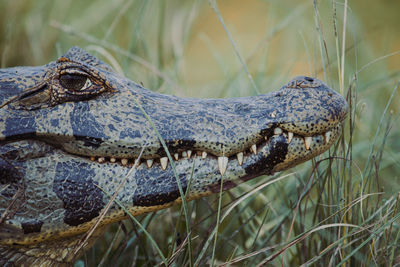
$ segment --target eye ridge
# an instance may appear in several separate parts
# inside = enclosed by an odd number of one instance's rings
[[[87,82],[89,79],[87,76],[78,74],[64,74],[59,77],[59,81],[61,85],[65,88],[69,90],[78,91],[80,91],[87,88],[86,87]]]

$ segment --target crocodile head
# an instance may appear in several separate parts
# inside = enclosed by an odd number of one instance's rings
[[[341,134],[341,123],[349,110],[345,100],[321,81],[308,77],[297,77],[277,91],[269,94],[250,97],[225,99],[205,99],[183,98],[155,93],[117,74],[108,65],[75,46],[56,61],[40,67],[19,67],[0,70],[0,187],[0,254],[21,255],[21,261],[36,260],[42,256],[27,256],[28,252],[43,243],[55,259],[45,259],[62,262],[73,261],[72,248],[82,234],[94,225],[112,195],[119,189],[116,199],[135,215],[164,208],[180,201],[178,181],[189,200],[219,191],[222,178],[224,191],[251,178],[284,170],[303,162],[327,150]],[[125,218],[126,214],[116,205],[112,205],[100,223],[100,227]],[[66,245],[54,245],[66,241]]]

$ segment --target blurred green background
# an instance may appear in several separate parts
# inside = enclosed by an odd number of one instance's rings
[[[54,59],[73,45],[77,45],[85,48],[89,45],[102,43],[90,41],[92,37],[139,56],[167,74],[185,91],[175,93],[194,96],[219,96],[221,82],[243,71],[221,24],[207,1],[128,1],[124,0],[104,1],[75,1],[71,0],[55,1],[44,1],[0,0],[0,39],[1,66],[30,65],[44,64]],[[315,23],[315,13],[312,0],[258,1],[223,0],[218,2],[221,13],[243,58],[248,60],[248,65],[254,76],[260,75],[260,90],[265,92],[299,74],[312,74],[323,78],[320,57],[320,49]],[[396,0],[359,0],[349,2],[346,45],[347,52],[346,57],[347,77],[351,77],[356,69],[381,56],[400,50],[400,15],[400,2]],[[335,72],[336,64],[332,1],[317,1],[322,30],[330,56],[331,70]],[[123,66],[127,76],[135,80],[142,80],[149,87],[148,80],[156,79],[154,74],[146,70],[141,70],[142,66],[113,51],[109,51]],[[364,72],[365,77],[369,77],[375,67],[380,66],[390,71],[399,71],[399,56],[393,56]],[[338,31],[341,36],[343,25],[343,2],[336,3],[338,22]],[[74,34],[61,29],[56,24],[63,24],[70,27]],[[247,94],[246,89],[229,91],[232,94]]]
[[[400,77],[400,0],[364,0],[348,1],[347,17],[344,22],[344,1],[280,0],[221,0],[217,2],[221,15],[239,53],[254,80],[257,91],[250,81],[217,14],[208,1],[147,0],[107,0],[85,1],[61,0],[0,0],[0,64],[1,68],[22,65],[42,65],[54,60],[75,45],[82,47],[110,64],[120,73],[154,91],[188,97],[232,97],[254,95],[258,91],[264,93],[276,90],[289,81],[293,76],[304,75],[316,76],[346,96],[351,86],[353,91],[351,125],[347,122],[343,146],[352,148],[352,170],[354,188],[363,183],[362,171],[371,155],[376,168],[376,191],[383,192],[388,199],[400,191],[400,129],[399,125],[400,95],[395,89]],[[222,261],[238,253],[246,253],[258,247],[246,239],[250,232],[257,231],[257,227],[250,224],[252,219],[265,225],[259,236],[267,235],[272,230],[277,231],[274,225],[283,213],[288,214],[296,201],[312,164],[308,162],[295,168],[297,181],[293,180],[266,189],[258,196],[259,200],[252,208],[258,214],[239,223],[246,224],[245,231],[236,225],[239,234],[234,239],[228,223],[223,227],[227,233],[221,235],[221,251],[216,257]],[[172,231],[179,208],[141,218],[156,235],[162,249],[167,250],[169,242],[174,239]],[[88,264],[98,264],[100,260],[96,255],[103,255],[118,226],[114,227],[84,261]],[[292,264],[304,262],[308,254],[300,248],[283,261]],[[343,26],[346,30],[343,87],[340,82],[339,71],[342,50]],[[259,216],[260,205],[266,205],[274,211],[272,218]],[[143,236],[137,241],[134,237],[123,244],[131,242],[147,248],[152,247]],[[239,189],[228,193],[237,196],[241,190],[250,190],[247,183]],[[198,211],[206,213],[208,203],[199,202]],[[136,257],[152,258],[139,248]],[[288,235],[286,231],[281,238],[275,238],[273,244],[284,241]],[[208,233],[209,227],[197,225],[198,231]],[[114,265],[125,265],[123,259]],[[390,96],[394,92],[393,99],[389,102]],[[212,196],[209,201],[215,204]],[[157,224],[159,220],[167,223]]]

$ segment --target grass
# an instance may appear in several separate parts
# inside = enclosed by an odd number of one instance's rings
[[[132,218],[111,226],[109,230],[75,265],[80,266],[149,266],[160,265],[183,266],[274,265],[295,266],[301,265],[352,266],[400,266],[399,228],[400,156],[399,108],[400,52],[392,48],[400,42],[396,34],[398,24],[389,19],[377,30],[369,25],[374,16],[390,18],[395,7],[388,7],[383,14],[368,14],[369,20],[363,19],[363,14],[357,11],[367,3],[324,1],[250,1],[245,3],[217,1],[204,2],[172,1],[167,2],[98,0],[86,3],[71,1],[0,1],[0,10],[7,10],[0,20],[0,67],[44,64],[60,55],[74,44],[89,49],[126,76],[158,92],[197,97],[223,97],[253,95],[258,91],[265,93],[279,88],[295,75],[306,74],[321,78],[347,98],[350,108],[341,139],[326,153],[288,171],[269,177],[259,177],[232,190],[196,201],[189,202],[183,207],[176,207]],[[377,1],[369,1],[371,9],[382,10],[382,4]]]

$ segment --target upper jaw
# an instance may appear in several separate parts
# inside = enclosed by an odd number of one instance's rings
[[[238,164],[243,163],[242,156],[250,155],[261,147],[265,146],[272,137],[282,135],[289,147],[293,140],[302,140],[306,152],[313,149],[314,137],[320,136],[327,145],[338,136],[332,134],[332,129],[336,129],[347,113],[348,107],[344,99],[321,82],[316,87],[294,88],[287,86],[276,92],[260,96],[231,99],[187,99],[158,94],[145,89],[130,81],[116,76],[110,72],[98,70],[106,76],[110,85],[116,92],[89,101],[69,102],[52,107],[35,110],[10,110],[6,108],[0,109],[0,117],[15,116],[13,124],[20,124],[19,128],[9,129],[2,129],[0,124],[0,139],[11,139],[15,136],[24,136],[31,133],[34,137],[58,146],[68,153],[91,158],[101,162],[110,161],[132,161],[138,157],[143,147],[142,160],[159,161],[162,169],[165,164],[166,153],[158,138],[157,131],[166,143],[169,151],[173,158],[185,158],[191,153],[203,158],[206,152],[208,156],[214,157],[225,165],[226,158],[238,157]],[[54,119],[58,120],[59,125],[55,128],[51,124]],[[326,150],[326,146],[320,145],[317,151]],[[18,118],[24,118],[24,123],[18,123]],[[33,122],[26,124],[26,119]],[[59,115],[55,118],[54,111]]]
[[[128,103],[119,106],[120,114],[127,114],[122,123],[114,121],[117,128],[125,132],[123,137],[117,135],[109,137],[109,141],[105,140],[102,145],[108,146],[102,151],[112,151],[115,144],[119,144],[127,149],[122,154],[115,151],[108,154],[96,149],[89,148],[88,151],[76,153],[91,156],[112,156],[116,158],[137,158],[142,147],[146,147],[141,157],[148,159],[154,159],[167,156],[156,134],[156,130],[165,142],[171,155],[180,154],[186,151],[199,154],[206,152],[215,156],[233,156],[241,152],[249,151],[255,145],[259,145],[272,136],[280,129],[287,137],[289,143],[294,136],[303,137],[306,149],[308,149],[310,137],[317,135],[323,135],[324,139],[330,139],[330,130],[335,128],[346,117],[348,106],[342,97],[323,84],[318,88],[311,88],[299,90],[284,87],[278,92],[260,96],[231,99],[184,99],[166,95],[161,95],[129,84],[128,88],[122,87],[121,93],[126,96]],[[111,116],[106,115],[107,120],[96,117],[100,128],[106,128]],[[137,109],[137,104],[141,105],[149,117],[144,116],[143,111]],[[138,104],[129,96],[138,96]],[[129,120],[132,113],[136,121]],[[137,134],[138,127],[141,132],[139,139]],[[135,87],[134,95],[129,92]],[[153,122],[154,127],[149,123],[149,119]],[[95,103],[98,109],[100,103]],[[98,112],[93,107],[93,113]]]
[[[348,107],[344,99],[321,82],[318,88],[293,89],[284,87],[279,91],[271,94],[253,97],[233,99],[215,99],[195,100],[197,104],[190,99],[180,99],[175,97],[158,95],[146,90],[143,92],[141,105],[148,114],[152,114],[150,106],[156,104],[151,100],[154,95],[158,105],[162,107],[164,96],[167,103],[175,103],[181,107],[176,110],[165,110],[162,117],[150,116],[161,137],[166,143],[171,157],[169,157],[154,133],[156,148],[148,149],[149,153],[142,153],[142,162],[148,166],[158,166],[162,169],[168,168],[171,159],[177,162],[195,157],[204,160],[208,158],[214,159],[221,175],[227,172],[230,166],[247,169],[256,169],[259,174],[283,170],[313,157],[328,149],[341,133],[341,123],[347,115]],[[110,161],[117,162],[122,159],[121,164],[132,165],[140,152],[136,151],[124,157],[116,155],[91,155],[93,160],[104,162]],[[287,150],[286,154],[271,167],[259,166],[263,159],[270,157],[271,151],[276,148]],[[215,119],[203,125],[199,119],[207,115]],[[212,131],[218,128],[216,122],[223,123],[228,126],[218,133]],[[211,113],[206,107],[211,107],[220,112]],[[174,123],[173,116],[177,116],[179,124]],[[281,96],[281,101],[268,101]],[[189,136],[179,136],[183,132],[189,133]],[[243,130],[243,135],[237,134],[238,130]],[[185,121],[179,120],[186,117]],[[237,140],[245,140],[243,143]]]

